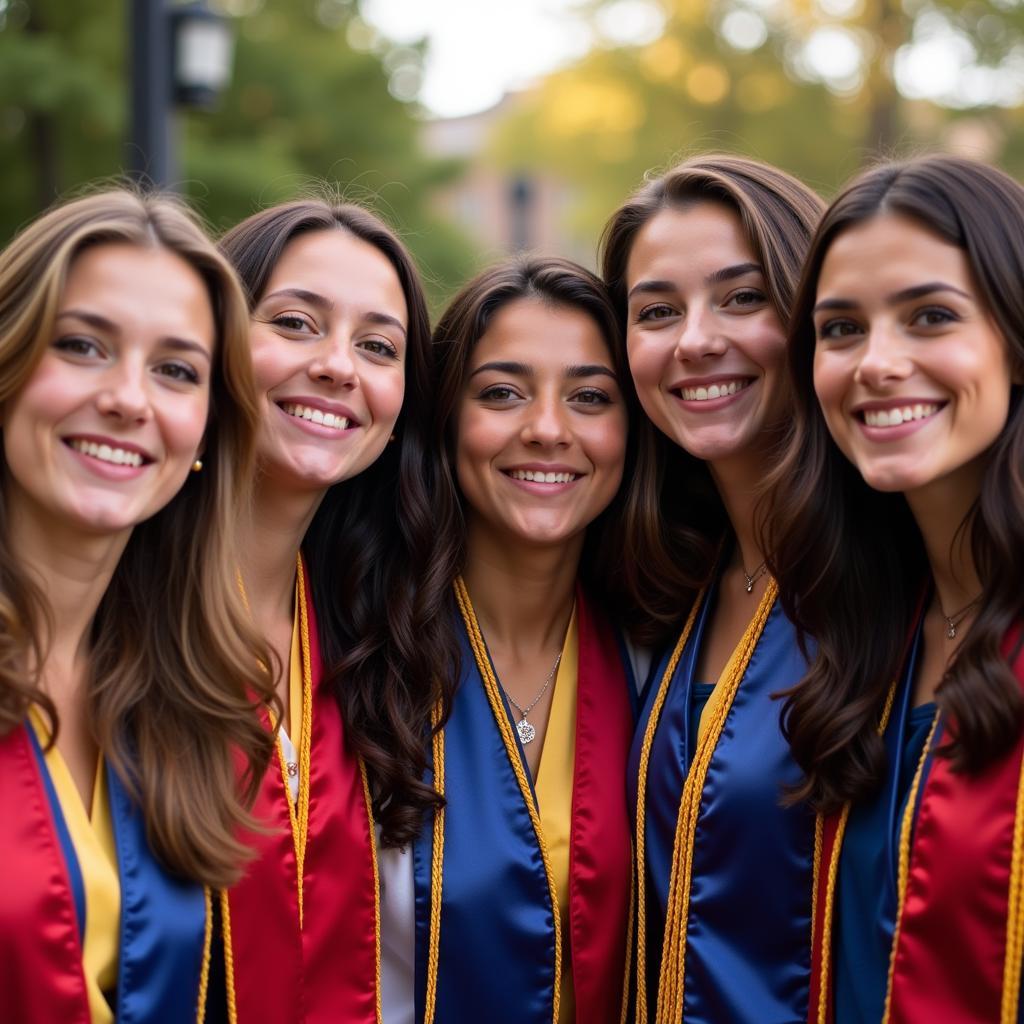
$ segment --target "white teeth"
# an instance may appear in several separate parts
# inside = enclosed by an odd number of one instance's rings
[[[280,406],[288,415],[341,431],[347,429],[349,425],[349,420],[342,416],[309,407],[300,404],[286,403]]]
[[[512,470],[509,475],[513,478],[519,480],[552,484],[561,483],[569,483],[577,479],[577,474],[560,472],[545,472],[526,470]]]
[[[897,426],[910,421],[928,418],[938,412],[940,406],[935,403],[925,403],[892,408],[892,409],[864,410],[864,420],[867,425],[873,427],[890,427]]]
[[[732,395],[748,386],[751,382],[750,380],[742,379],[712,385],[705,387],[682,388],[682,396],[685,401],[704,401],[711,400]]]
[[[119,448],[113,448],[106,444],[98,444],[82,439],[73,439],[68,442],[72,448],[79,452],[102,461],[114,464],[138,467],[142,465],[142,457],[139,453]]]

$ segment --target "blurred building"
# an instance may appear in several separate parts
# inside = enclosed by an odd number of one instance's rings
[[[588,265],[593,263],[593,254],[574,240],[566,228],[569,210],[578,197],[572,186],[548,173],[516,167],[500,166],[492,155],[491,139],[503,119],[516,107],[518,94],[511,94],[486,111],[460,117],[425,120],[422,130],[423,146],[429,156],[464,161],[465,171],[454,183],[438,192],[433,202],[437,213],[455,223],[479,248],[485,263],[513,252],[528,250],[568,257]]]

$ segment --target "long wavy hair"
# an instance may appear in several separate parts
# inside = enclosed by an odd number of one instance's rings
[[[434,329],[435,362],[432,449],[435,471],[434,513],[438,539],[437,564],[450,584],[465,565],[467,532],[465,500],[459,487],[455,467],[456,428],[459,407],[472,352],[500,310],[518,299],[536,299],[552,307],[582,312],[596,325],[608,349],[631,424],[638,420],[638,407],[620,335],[618,319],[602,282],[591,272],[564,258],[524,255],[508,259],[476,275],[454,297]],[[628,488],[635,456],[631,427],[627,440],[623,480],[613,501],[587,529],[578,575],[589,591],[616,618],[625,611],[618,603],[622,588],[617,582],[624,572],[623,496]],[[453,613],[444,621],[449,677],[454,679],[458,648]]]
[[[795,302],[789,344],[789,363],[794,392],[794,412],[785,459],[776,474],[766,532],[786,611],[803,635],[814,636],[818,651],[806,678],[789,692],[784,711],[784,728],[806,779],[794,793],[826,812],[871,793],[884,772],[884,750],[877,729],[885,697],[900,668],[928,569],[923,543],[903,495],[872,490],[831,439],[813,391],[814,328],[812,315],[821,267],[831,245],[842,233],[877,216],[892,213],[911,220],[964,252],[982,303],[1004,337],[1014,366],[1024,367],[1024,188],[1003,173],[981,164],[945,155],[877,166],[852,182],[831,204],[813,241]],[[1008,628],[1024,616],[1024,591],[1020,583],[1024,537],[1024,423],[1019,387],[1014,385],[1007,424],[990,451],[979,498],[964,522],[983,590],[979,613],[937,690],[937,701],[950,722],[950,740],[942,749],[960,771],[978,772],[1005,753],[1020,733],[1024,703],[1001,647]]]
[[[685,452],[643,416],[636,425],[636,469],[624,503],[625,533],[623,592],[617,603],[626,610],[625,620],[637,640],[658,647],[670,641],[699,591],[711,578],[721,546],[733,536],[727,515],[706,463]],[[601,272],[612,296],[624,336],[627,311],[627,266],[636,236],[657,214],[666,209],[684,209],[710,201],[735,211],[762,267],[771,303],[784,326],[787,322],[802,263],[824,204],[815,193],[787,173],[757,161],[726,155],[705,155],[690,159],[642,185],[612,216],[603,230],[600,246]]]
[[[88,247],[111,243],[163,248],[179,256],[202,277],[208,290],[217,329],[202,473],[191,473],[182,490],[159,513],[135,527],[93,620],[86,696],[88,720],[99,745],[140,802],[150,844],[162,861],[176,873],[218,888],[235,881],[248,853],[236,838],[240,828],[253,826],[245,810],[272,751],[270,740],[253,713],[253,702],[274,700],[272,682],[259,666],[266,663],[266,649],[252,631],[236,585],[236,523],[247,507],[259,418],[248,350],[246,304],[233,272],[185,208],[170,198],[116,189],[101,192],[60,205],[29,225],[0,255],[0,409],[12,401],[26,384],[50,342],[62,293],[76,257]],[[49,719],[54,739],[60,726],[54,705],[40,686],[38,672],[52,641],[52,620],[45,597],[29,579],[11,545],[4,497],[0,490],[0,733],[22,724],[30,704],[38,705]],[[241,793],[236,778],[238,756],[247,768]],[[0,479],[8,481],[10,471],[0,453]]]
[[[425,811],[439,805],[439,797],[423,782],[433,706],[444,696],[444,645],[440,638],[447,579],[433,557],[435,536],[428,429],[431,363],[429,317],[418,275],[405,246],[377,216],[361,206],[311,196],[256,213],[223,235],[220,247],[240,275],[252,309],[260,302],[274,269],[289,243],[306,232],[342,230],[375,247],[393,265],[408,309],[405,399],[395,430],[396,438],[373,464],[356,477],[329,488],[302,542],[317,612],[327,677],[342,710],[348,740],[366,765],[375,813],[385,846],[406,847],[418,833]]]

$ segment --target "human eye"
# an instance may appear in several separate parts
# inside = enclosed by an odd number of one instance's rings
[[[911,326],[927,328],[941,327],[951,323],[957,322],[961,319],[950,309],[940,306],[928,306],[915,312],[911,319]]]
[[[391,342],[385,339],[372,338],[364,340],[359,343],[359,347],[364,351],[372,355],[393,360],[398,358],[398,351],[396,346]]]
[[[160,365],[155,368],[157,374],[168,378],[176,382],[194,384],[198,384],[200,379],[197,370],[187,363],[179,361],[171,361]]]
[[[483,389],[478,396],[480,400],[497,404],[504,403],[508,403],[520,397],[517,391],[509,385],[501,384],[495,384]]]
[[[318,330],[315,323],[305,314],[294,311],[285,311],[271,317],[265,321],[284,332],[292,334],[317,334]]]
[[[678,315],[676,310],[670,305],[666,303],[653,303],[642,308],[638,313],[635,322],[640,323],[666,319]]]
[[[762,290],[748,287],[736,290],[729,295],[723,303],[723,308],[739,309],[744,311],[761,307],[767,303],[767,296]]]
[[[860,326],[853,320],[846,318],[832,318],[822,322],[817,329],[818,340],[837,342],[845,341],[862,334]]]
[[[594,387],[588,387],[579,390],[572,395],[570,400],[575,403],[584,406],[597,407],[609,405],[613,402],[610,395],[602,389]]]
[[[69,355],[86,358],[103,356],[103,352],[97,342],[87,337],[74,335],[70,335],[60,338],[54,342],[54,349]]]

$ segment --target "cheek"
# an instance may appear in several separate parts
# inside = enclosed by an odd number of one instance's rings
[[[650,396],[659,389],[666,359],[664,347],[657,344],[646,338],[627,338],[627,355],[630,372],[640,398]]]
[[[401,412],[404,400],[405,386],[404,371],[399,369],[376,375],[364,374],[361,382],[370,412],[375,424],[390,431],[394,426]]]
[[[268,392],[291,377],[296,371],[294,353],[280,338],[255,328],[251,335],[251,350],[254,378],[258,392]]]
[[[191,460],[198,449],[206,432],[209,409],[209,392],[205,390],[201,393],[185,396],[176,396],[160,403],[156,417],[167,454]]]

